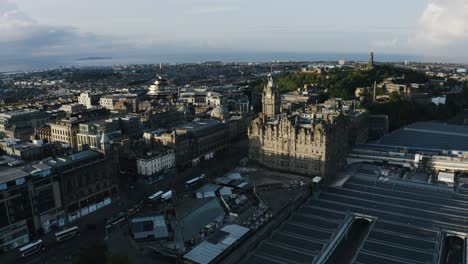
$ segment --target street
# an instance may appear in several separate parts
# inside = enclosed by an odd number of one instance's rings
[[[56,242],[54,234],[56,232],[51,232],[40,238],[44,241],[44,244],[46,249],[41,252],[22,259],[17,256],[18,250],[13,250],[2,256],[2,263],[26,263],[30,264],[35,263],[54,264],[71,263],[72,258],[80,254],[80,248],[87,248],[94,245],[99,244],[104,242],[105,233],[104,226],[104,218],[119,211],[119,207],[117,203],[114,203],[80,219],[76,224],[80,227],[80,235],[62,242]],[[94,227],[91,229],[87,227],[87,226]]]
[[[185,181],[201,175],[203,173],[207,176],[207,180],[219,177],[236,167],[242,158],[247,157],[248,143],[248,139],[242,139],[230,145],[227,149],[217,153],[214,159],[206,161],[202,161],[198,167],[188,168],[178,173],[177,178],[170,180],[164,180],[154,185],[148,185],[131,182],[130,181],[124,182],[120,185],[120,201],[116,201],[112,204],[78,220],[77,224],[80,228],[80,236],[59,243],[55,241],[54,232],[50,232],[42,237],[46,250],[23,259],[18,258],[17,254],[17,250],[10,251],[1,256],[2,263],[31,263],[57,264],[72,263],[72,259],[80,254],[80,248],[87,248],[97,244],[107,243],[110,251],[118,251],[119,254],[128,255],[132,263],[145,263],[150,260],[159,257],[149,258],[128,245],[128,235],[124,228],[118,228],[113,230],[108,236],[108,240],[104,241],[106,236],[104,226],[105,220],[123,210],[125,212],[126,208],[130,208],[137,203],[146,198],[148,193],[154,192],[160,190],[168,190],[172,187],[178,195],[182,195],[185,191]],[[94,227],[90,230],[88,226]],[[162,259],[160,263],[164,263]]]

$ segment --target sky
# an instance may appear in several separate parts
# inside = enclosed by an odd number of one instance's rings
[[[240,52],[350,53],[366,53],[372,50],[377,54],[405,54],[426,57],[435,57],[468,62],[466,51],[468,44],[468,0],[282,0],[80,0],[0,0],[0,62],[28,61],[66,57],[104,56],[121,57],[142,57],[152,54],[177,53],[181,54],[215,52],[225,53]]]

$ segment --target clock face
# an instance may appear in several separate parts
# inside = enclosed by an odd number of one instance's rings
[[[272,97],[271,94],[267,94],[267,98],[270,99]]]

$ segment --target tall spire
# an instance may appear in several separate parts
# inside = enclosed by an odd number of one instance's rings
[[[270,74],[268,78],[268,87],[271,88],[276,88],[274,81],[274,80],[271,74]]]
[[[102,133],[100,142],[101,148],[102,151],[107,152],[109,149],[110,141],[106,133],[106,128],[104,128],[101,130],[101,134]]]

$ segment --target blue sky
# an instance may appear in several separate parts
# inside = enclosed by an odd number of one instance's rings
[[[364,53],[373,50],[377,53],[420,55],[453,58],[465,56],[466,42],[468,38],[468,0],[296,0],[284,1],[269,0],[70,0],[0,0],[0,58],[37,58],[55,56],[82,56],[91,55],[144,54],[148,52],[203,52],[207,51],[230,52],[306,52]]]

